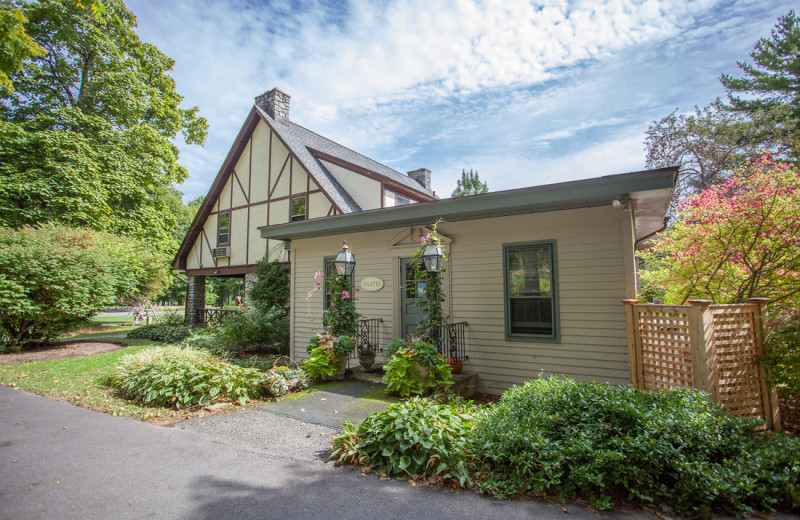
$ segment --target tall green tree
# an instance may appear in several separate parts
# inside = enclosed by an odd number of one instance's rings
[[[658,121],[654,121],[646,132],[645,147],[647,152],[646,165],[649,169],[679,165],[680,173],[674,196],[675,201],[700,192],[727,179],[733,170],[743,165],[749,160],[759,156],[763,148],[776,149],[780,144],[765,141],[763,136],[751,119],[745,115],[729,111],[720,101],[703,108],[695,107],[694,112],[689,114],[679,114],[675,111]]]
[[[772,125],[761,125],[762,132],[766,137],[780,131],[789,137],[793,158],[797,159],[798,144],[800,144],[800,22],[794,10],[779,18],[769,38],[762,38],[756,44],[751,56],[753,63],[737,62],[745,77],[739,77],[723,74],[720,79],[727,91],[731,108],[735,111],[747,114],[757,121],[766,116],[771,119]]]
[[[674,198],[674,203],[724,181],[749,161],[767,151],[779,158],[797,161],[800,138],[800,30],[794,11],[779,19],[770,39],[760,39],[752,55],[755,65],[739,62],[739,66],[745,74],[744,78],[722,75],[721,81],[729,93],[729,103],[718,100],[704,108],[695,107],[694,113],[679,115],[676,111],[651,124],[646,133],[647,167],[680,166],[680,175]]]
[[[459,197],[487,193],[489,190],[487,184],[481,181],[477,171],[470,170],[468,173],[464,168],[462,171],[461,178],[457,182],[457,186],[450,196],[455,197]]]
[[[10,75],[15,92],[1,101],[0,110],[0,225],[15,228],[47,222],[58,222],[147,239],[163,251],[172,251],[176,245],[174,216],[170,213],[163,190],[186,179],[187,170],[178,163],[178,150],[170,141],[180,133],[188,144],[203,144],[207,131],[207,121],[198,115],[198,107],[180,108],[182,97],[176,92],[174,79],[169,75],[175,62],[150,44],[141,41],[134,31],[137,19],[119,0],[104,0],[105,15],[99,19],[72,0],[15,1],[15,6],[26,15],[25,32],[48,53],[26,62],[20,70]]]
[[[9,75],[17,71],[22,67],[23,61],[35,56],[40,56],[44,54],[44,50],[25,33],[24,25],[26,19],[21,10],[13,8],[3,1],[0,5],[0,95],[9,96],[13,91],[13,85]]]

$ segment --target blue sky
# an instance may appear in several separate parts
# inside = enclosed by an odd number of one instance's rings
[[[197,105],[211,125],[205,147],[180,145],[182,162],[191,177],[180,187],[187,200],[206,193],[257,95],[276,86],[291,95],[291,120],[402,172],[424,167],[432,169],[433,187],[442,198],[450,195],[463,168],[477,169],[492,191],[620,173],[645,168],[644,133],[650,123],[676,109],[686,113],[725,94],[718,80],[721,73],[737,73],[736,61],[747,61],[757,39],[768,35],[779,17],[794,7],[789,1],[653,0],[518,1],[514,0],[288,1],[127,0],[127,4],[137,16],[140,37],[177,61],[173,73],[185,106]]]

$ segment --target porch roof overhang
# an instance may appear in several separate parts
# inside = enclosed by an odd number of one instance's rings
[[[634,219],[635,237],[638,243],[664,228],[666,212],[676,183],[678,167],[663,168],[490,193],[359,212],[290,223],[258,227],[262,238],[280,240],[304,239],[330,235],[429,224],[439,219],[446,221],[459,221],[610,205],[616,200],[624,201],[629,200]]]

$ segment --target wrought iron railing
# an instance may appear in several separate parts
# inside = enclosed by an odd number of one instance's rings
[[[435,334],[434,342],[440,354],[446,358],[451,359],[457,359],[465,363],[469,358],[466,352],[465,330],[467,326],[467,321],[462,322],[451,323],[438,329]]]
[[[239,312],[239,310],[231,309],[205,308],[200,309],[196,309],[197,325],[214,326],[218,325],[228,316],[233,313]]]
[[[361,319],[357,321],[356,342],[356,350],[351,354],[350,358],[357,358],[363,350],[368,346],[373,348],[374,352],[381,352],[380,341],[380,325],[382,322],[382,318],[374,318],[370,319]]]

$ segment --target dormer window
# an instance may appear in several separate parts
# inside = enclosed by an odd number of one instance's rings
[[[217,246],[230,245],[230,226],[231,212],[226,212],[224,213],[220,213],[218,219],[218,225]]]
[[[305,196],[301,197],[293,198],[291,204],[291,221],[294,222],[306,220],[306,208],[307,210],[306,198]]]
[[[407,197],[391,191],[385,189],[384,194],[384,207],[391,207],[410,204],[417,202]]]

